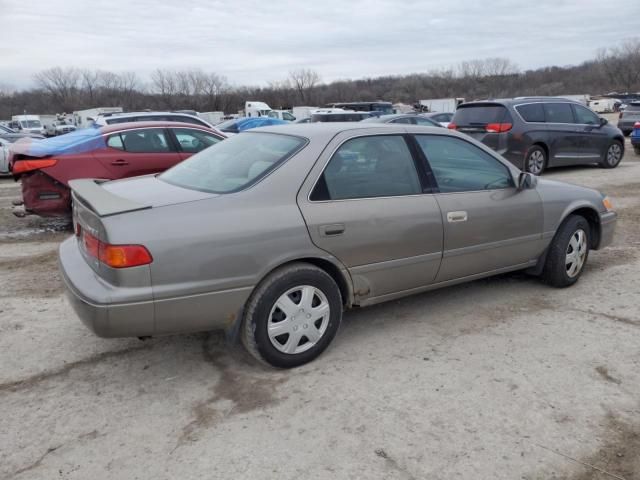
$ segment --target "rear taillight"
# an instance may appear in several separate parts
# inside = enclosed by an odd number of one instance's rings
[[[455,123],[451,122],[450,122],[447,127],[449,129],[455,130],[457,129],[457,125]]]
[[[489,123],[491,124],[487,124],[485,128],[486,132],[491,133],[500,133],[505,132],[511,130],[513,124],[509,123]]]
[[[640,122],[635,122],[634,126],[632,127],[635,129],[640,128]]]
[[[32,160],[17,160],[13,162],[12,169],[13,174],[25,173],[31,171],[37,170],[54,166],[57,164],[57,159],[50,159]]]
[[[114,245],[103,242],[86,231],[81,229],[81,240],[85,250],[88,255],[99,260],[99,261],[112,268],[125,268],[150,264],[153,260],[149,251],[143,245]]]

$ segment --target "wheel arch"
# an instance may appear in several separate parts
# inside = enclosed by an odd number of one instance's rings
[[[600,242],[601,233],[600,216],[598,212],[595,208],[588,206],[580,206],[568,212],[563,218],[559,225],[565,222],[568,217],[572,215],[579,215],[586,219],[590,228],[589,234],[590,242],[589,248],[597,250]]]

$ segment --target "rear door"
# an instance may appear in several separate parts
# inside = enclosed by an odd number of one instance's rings
[[[223,137],[210,133],[210,132],[194,128],[184,127],[186,128],[178,128],[172,127],[167,129],[173,140],[174,140],[182,160],[188,158],[192,155],[201,151],[223,140]]]
[[[143,128],[139,129],[129,129],[107,135],[106,142],[108,148],[93,153],[109,172],[110,170],[113,179],[150,174],[164,171],[179,162],[181,158],[173,143],[168,137],[165,128]]]
[[[543,218],[542,202],[535,189],[517,190],[510,170],[500,161],[479,147],[461,138],[441,135],[415,135],[416,140],[437,183],[439,192],[435,196],[442,212],[444,233],[443,260],[435,282],[443,282],[519,266],[527,266],[535,262],[544,248],[542,240]]]
[[[570,103],[562,102],[543,102],[545,114],[549,151],[549,166],[572,165],[584,162],[583,155],[584,155],[581,143],[581,133],[576,125],[573,110]]]
[[[361,298],[379,297],[428,285],[435,279],[441,261],[442,245],[442,218],[433,194],[424,192],[417,166],[404,134],[382,134],[353,137],[353,131],[340,134],[328,145],[298,196],[298,203],[306,221],[310,236],[315,245],[337,257],[350,271],[357,295]]]

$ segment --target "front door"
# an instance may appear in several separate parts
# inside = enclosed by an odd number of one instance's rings
[[[416,135],[417,142],[437,183],[439,191],[435,196],[442,212],[444,233],[443,259],[436,281],[442,282],[517,266],[525,266],[538,258],[545,247],[542,240],[543,218],[542,202],[535,189],[517,190],[511,171],[507,166],[485,150],[461,138],[439,135]]]
[[[371,298],[422,287],[434,281],[440,264],[442,252],[442,220],[439,207],[433,195],[423,191],[416,164],[403,134],[373,135],[352,138],[355,132],[345,132],[332,141],[319,160],[319,164],[327,166],[308,181],[315,181],[312,187],[302,189],[298,201],[314,244],[338,258],[349,270],[353,280],[356,299]]]
[[[576,120],[576,127],[579,137],[583,159],[583,163],[598,162],[602,159],[609,145],[609,138],[606,132],[604,131],[600,122],[600,117],[591,110],[583,106],[574,104],[573,107]]]
[[[581,145],[581,136],[577,130],[571,106],[569,103],[557,102],[551,103],[544,103],[545,118],[548,137],[549,149],[549,166],[553,166],[572,165],[581,163],[582,150]]]

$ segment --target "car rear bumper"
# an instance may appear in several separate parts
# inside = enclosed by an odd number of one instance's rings
[[[626,121],[622,120],[618,122],[617,127],[621,130],[625,131],[629,131],[633,130],[634,125],[636,122],[636,120],[632,120]]]
[[[232,330],[241,317],[242,309],[253,288],[249,287],[171,298],[154,299],[152,288],[148,287],[148,300],[141,300],[139,288],[135,291],[136,301],[126,302],[126,290],[109,284],[97,275],[86,262],[80,251],[76,238],[72,237],[62,243],[59,249],[59,265],[69,301],[81,321],[98,336],[107,338],[120,337],[136,337],[215,330]],[[119,298],[117,302],[111,301],[115,297]]]
[[[614,212],[607,212],[600,215],[600,238],[598,246],[598,249],[604,248],[612,243],[617,219],[617,214]]]

